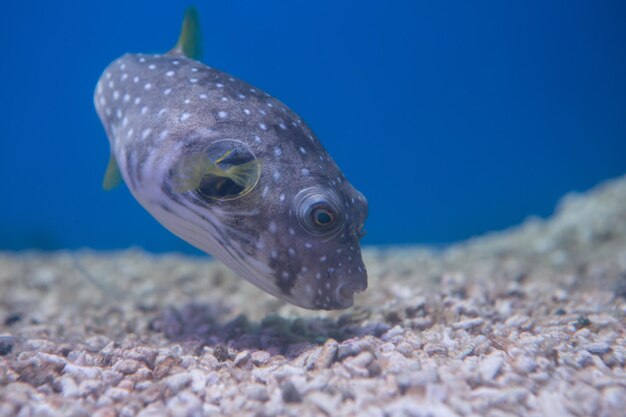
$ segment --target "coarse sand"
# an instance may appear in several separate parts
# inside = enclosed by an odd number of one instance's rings
[[[38,252],[0,253],[0,416],[275,416],[433,416],[626,416],[626,181],[625,177],[603,184],[583,195],[566,195],[550,220],[530,219],[521,226],[438,249],[423,247],[365,248],[364,255],[370,278],[368,291],[357,296],[354,308],[340,312],[307,311],[285,304],[258,290],[219,264],[206,258],[151,254],[138,250],[109,253],[89,251],[44,253]]]

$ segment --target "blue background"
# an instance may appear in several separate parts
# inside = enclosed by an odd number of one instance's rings
[[[204,37],[204,62],[255,84],[286,103],[307,120],[348,177],[370,199],[367,244],[448,242],[517,224],[530,215],[549,216],[560,196],[571,190],[586,190],[600,181],[626,173],[626,3],[622,1],[451,1],[447,2],[391,1],[198,1]],[[125,52],[159,52],[168,50],[176,41],[186,2],[112,1],[35,1],[6,3],[0,16],[0,33],[3,49],[0,64],[0,172],[2,196],[0,202],[0,248],[119,248],[137,244],[154,251],[190,250],[188,246],[161,227],[134,201],[124,186],[106,194],[99,185],[108,159],[108,142],[91,103],[94,86],[105,65]]]

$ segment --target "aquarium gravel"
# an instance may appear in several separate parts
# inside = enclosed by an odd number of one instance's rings
[[[626,177],[601,185],[587,194],[565,196],[552,219],[529,219],[519,227],[439,249],[424,247],[369,248],[363,251],[370,279],[369,289],[355,298],[355,308],[342,312],[305,311],[272,298],[232,274],[227,268],[206,258],[174,255],[156,256],[137,250],[108,253],[88,251],[47,253],[27,252],[0,254],[0,416],[280,416],[538,416],[623,416],[626,405]]]

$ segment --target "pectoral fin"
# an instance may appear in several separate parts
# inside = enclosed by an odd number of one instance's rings
[[[173,188],[177,192],[186,192],[194,190],[207,197],[223,200],[228,200],[241,197],[254,188],[259,179],[261,170],[261,160],[255,159],[225,168],[225,169],[217,165],[221,163],[232,153],[229,151],[214,161],[203,153],[189,155],[181,159],[174,169],[172,179]]]
[[[122,177],[115,157],[113,153],[111,153],[108,165],[103,179],[102,186],[104,190],[108,191],[119,186],[122,181]]]

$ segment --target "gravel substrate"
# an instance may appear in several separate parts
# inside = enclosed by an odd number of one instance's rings
[[[259,291],[215,262],[176,255],[156,256],[137,250],[120,252],[0,253],[0,416],[256,416],[494,416],[624,416],[626,408],[626,176],[583,195],[566,197],[550,221],[530,220],[518,228],[464,242],[443,250],[405,247],[364,250],[371,282],[368,291],[356,297],[355,308],[342,312],[310,312],[286,305]]]

